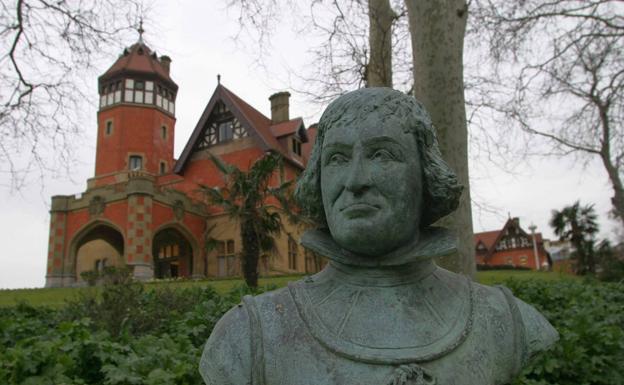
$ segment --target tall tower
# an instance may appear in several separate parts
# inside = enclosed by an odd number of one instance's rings
[[[137,43],[125,49],[116,61],[98,80],[100,98],[98,116],[97,148],[94,178],[91,187],[101,186],[123,180],[122,176],[134,171],[155,175],[168,173],[173,167],[174,132],[175,122],[175,102],[178,86],[169,76],[171,59],[167,56],[158,56],[143,42],[142,35]]]

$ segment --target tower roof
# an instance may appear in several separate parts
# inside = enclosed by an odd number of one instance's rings
[[[169,75],[168,66],[169,58],[164,56],[159,59],[157,55],[145,44],[141,38],[138,42],[127,48],[125,48],[123,52],[115,62],[104,74],[99,77],[99,82],[111,79],[123,74],[144,76],[148,78],[159,78],[177,91],[178,85],[173,81]],[[165,65],[162,61],[166,61]]]

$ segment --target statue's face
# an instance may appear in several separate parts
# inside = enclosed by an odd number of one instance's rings
[[[418,236],[422,190],[421,166],[416,140],[411,133],[405,133],[396,119],[386,117],[382,119],[373,112],[366,120],[346,126],[336,125],[326,132],[321,153],[321,185],[323,205],[328,225],[333,238],[343,248],[367,256],[382,256],[408,243]]]

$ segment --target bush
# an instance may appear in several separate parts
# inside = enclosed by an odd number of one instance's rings
[[[477,264],[476,267],[477,271],[503,270],[513,270],[528,271],[533,270],[530,268],[525,266],[505,265],[495,265],[481,264]]]
[[[167,289],[146,290],[140,283],[122,280],[116,285],[105,285],[101,290],[93,291],[59,310],[36,308],[22,304],[10,309],[0,309],[0,384],[76,384],[115,385],[200,384],[198,365],[203,346],[212,329],[223,313],[240,301],[244,294],[257,294],[263,290],[252,290],[241,284],[224,297],[208,287],[173,290]],[[519,298],[536,306],[560,332],[561,339],[552,349],[536,358],[513,385],[619,385],[624,383],[622,363],[624,359],[624,286],[620,284],[606,284],[591,280],[567,281],[510,280],[505,283]]]
[[[550,350],[537,357],[516,382],[515,385],[578,385],[611,385],[624,384],[624,310],[624,284],[604,284],[589,279],[582,282],[568,281],[526,281],[510,280],[505,283],[516,296],[537,307],[560,333],[560,341]]]

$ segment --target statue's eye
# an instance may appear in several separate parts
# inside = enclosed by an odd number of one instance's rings
[[[327,164],[330,165],[340,165],[345,163],[349,160],[347,158],[344,154],[338,153],[333,153],[328,159]]]
[[[371,157],[371,159],[381,161],[389,161],[394,160],[394,157],[390,151],[383,149],[379,149],[375,151]]]

